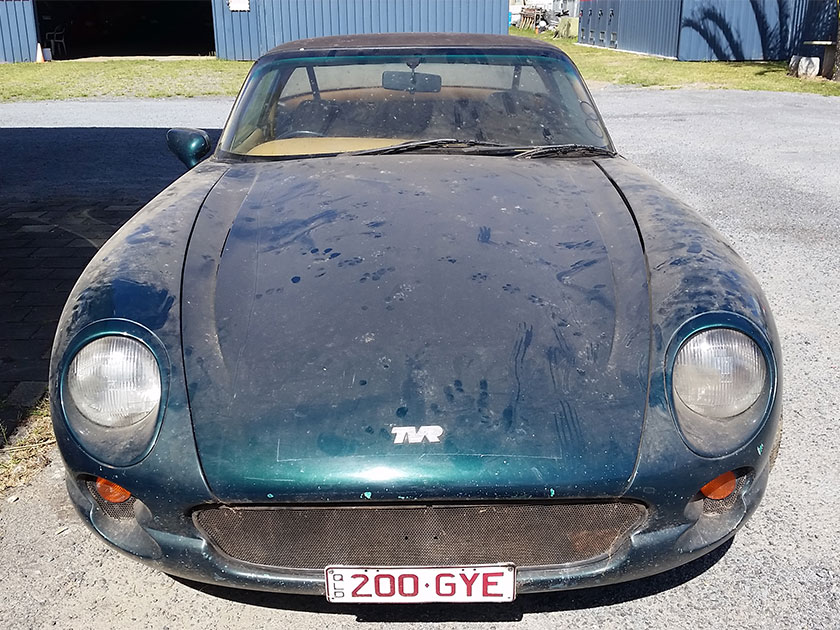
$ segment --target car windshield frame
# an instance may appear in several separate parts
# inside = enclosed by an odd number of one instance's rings
[[[429,144],[417,149],[448,153],[461,152],[466,148],[470,148],[469,154],[475,155],[482,152],[475,147],[476,139],[471,137],[457,138],[470,146],[460,147],[435,142],[436,137],[412,137],[376,147],[365,147],[331,151],[307,151],[284,154],[256,155],[228,150],[252,99],[255,85],[269,72],[276,74],[266,93],[262,95],[262,116],[266,115],[269,108],[281,98],[281,92],[295,68],[356,65],[366,61],[379,64],[394,63],[406,65],[408,60],[415,59],[419,61],[417,73],[421,73],[424,65],[443,63],[471,63],[484,66],[503,65],[519,69],[524,66],[540,67],[545,74],[561,72],[574,94],[591,130],[590,123],[600,132],[601,144],[591,144],[596,150],[615,154],[614,145],[602,118],[580,73],[570,58],[558,49],[554,51],[541,47],[530,48],[519,45],[512,47],[397,47],[302,50],[273,52],[262,57],[254,64],[236,100],[223,130],[214,155],[219,159],[234,161],[276,161],[362,154],[368,149],[386,149],[381,152],[388,155],[390,146],[405,143]],[[510,147],[526,145],[522,150],[547,146],[554,142],[535,142],[529,144],[520,142],[501,143]],[[320,98],[318,83],[307,69],[312,94],[316,100]],[[505,153],[488,151],[488,155],[502,155]],[[285,74],[276,70],[284,67],[289,69]],[[559,141],[558,145],[568,144],[568,141]],[[364,139],[379,139],[372,136]]]

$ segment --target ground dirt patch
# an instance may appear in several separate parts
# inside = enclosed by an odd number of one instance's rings
[[[14,489],[25,485],[41,470],[50,463],[50,452],[56,440],[53,433],[48,400],[45,398],[28,412],[18,429],[10,436],[3,435],[0,447],[0,496],[4,496]]]

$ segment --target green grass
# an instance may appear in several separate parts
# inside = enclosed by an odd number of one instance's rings
[[[0,101],[94,98],[138,98],[232,96],[238,92],[251,63],[198,58],[185,60],[144,60],[66,61],[41,64],[28,63],[0,64]],[[840,82],[817,79],[800,79],[788,76],[784,62],[681,62],[599,48],[577,45],[573,39],[552,39],[550,35],[541,35],[537,38],[556,44],[573,59],[588,82],[603,82],[615,84],[672,88],[689,87],[801,92],[840,96]],[[533,32],[512,28],[511,34],[535,37]]]
[[[199,58],[187,60],[143,60],[65,61],[40,64],[30,63],[0,64],[0,101],[33,100],[61,100],[79,98],[137,98],[231,96],[237,93],[252,63]]]
[[[570,56],[580,70],[586,81],[649,87],[653,86],[670,88],[691,87],[794,92],[805,92],[831,96],[840,96],[840,82],[821,79],[801,79],[787,75],[787,64],[783,62],[683,62],[594,47],[577,45],[575,39],[552,39],[551,35],[534,36],[534,32],[513,28],[509,31],[514,35],[533,37],[555,44]]]

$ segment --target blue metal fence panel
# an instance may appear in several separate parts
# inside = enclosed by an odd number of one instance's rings
[[[594,3],[594,11],[593,18],[594,26],[590,27],[594,30],[594,45],[601,47],[605,47],[605,23],[606,19],[605,12],[608,0],[592,0]]]
[[[622,0],[619,11],[617,11],[618,23],[616,30],[616,48],[624,50],[676,58],[678,51],[680,27],[681,0]]]
[[[807,41],[822,34],[836,37],[836,0],[683,0],[683,7],[678,58],[682,60],[702,61],[709,60],[786,60],[799,49],[802,41]]]
[[[579,42],[586,44],[594,44],[596,40],[595,36],[595,32],[597,24],[597,15],[596,0],[582,0],[580,6],[580,29]]]
[[[581,43],[587,43],[588,39],[589,25],[591,17],[591,0],[581,0],[578,13],[579,19],[578,42]]]
[[[216,34],[216,53],[219,58],[234,59],[253,59],[275,46],[292,40],[331,35],[389,32],[437,32],[506,33],[508,26],[508,0],[250,0],[250,12],[230,12],[227,0],[213,0],[213,11]]]
[[[7,62],[36,61],[37,35],[33,0],[0,0],[0,62]]]
[[[610,48],[617,48],[618,32],[622,4],[627,0],[610,0],[608,4],[608,12],[606,40],[606,46]]]

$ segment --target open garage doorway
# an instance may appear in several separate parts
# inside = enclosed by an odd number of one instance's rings
[[[73,1],[36,0],[35,6],[40,40],[44,47],[50,47],[54,59],[74,59],[99,56],[182,55],[207,55],[215,50],[211,0]]]

